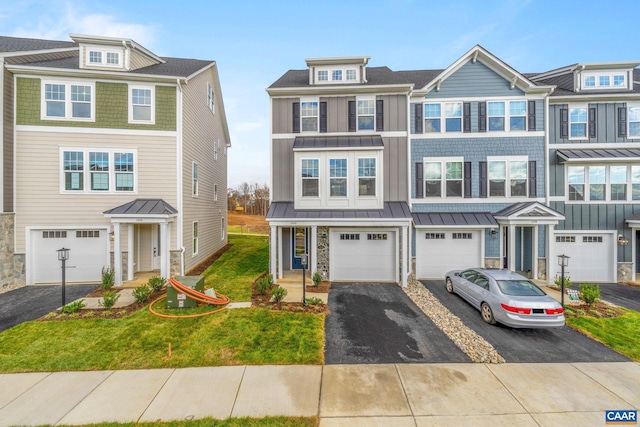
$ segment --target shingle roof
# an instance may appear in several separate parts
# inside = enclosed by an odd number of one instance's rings
[[[150,215],[166,215],[171,216],[176,215],[178,211],[162,199],[136,199],[131,202],[125,204],[103,212],[106,215],[137,215],[141,216]]]
[[[358,136],[310,137],[295,137],[293,148],[296,149],[309,149],[332,148],[355,148],[378,147],[383,147],[384,145],[381,137],[377,135],[370,136]]]
[[[408,205],[404,202],[384,202],[384,209],[337,210],[339,209],[327,210],[295,210],[293,202],[272,202],[267,213],[266,218],[271,220],[282,219],[295,219],[299,220],[306,219],[384,219],[411,219],[411,214]]]
[[[43,40],[39,39],[24,38],[0,36],[0,52],[16,52],[33,51],[49,49],[66,48],[71,48],[79,46],[76,43],[64,41]]]
[[[469,226],[492,227],[497,227],[498,225],[491,213],[485,212],[453,212],[451,213],[414,213],[412,214],[414,222],[417,226]]]

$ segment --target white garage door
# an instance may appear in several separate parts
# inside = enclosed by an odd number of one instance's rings
[[[554,253],[558,255],[564,254],[570,257],[568,265],[565,269],[565,275],[569,276],[572,281],[577,282],[610,282],[615,281],[614,248],[613,236],[611,233],[605,234],[592,233],[588,234],[556,233],[555,238],[556,239]],[[555,265],[557,274],[561,271],[556,259]]]
[[[108,234],[106,229],[76,230],[52,230],[31,230],[31,270],[33,274],[33,283],[55,283],[61,281],[61,263],[58,259],[57,249],[69,248],[69,259],[66,263],[66,282],[80,282],[101,281],[101,269],[108,263]]]
[[[330,243],[331,259],[330,274],[333,281],[343,280],[348,281],[389,281],[396,282],[395,231],[386,231],[369,230],[365,231],[332,231]]]
[[[481,230],[453,230],[449,229],[437,230],[418,230],[416,232],[416,273],[418,278],[443,278],[446,272],[451,270],[478,267],[484,267],[481,234]]]

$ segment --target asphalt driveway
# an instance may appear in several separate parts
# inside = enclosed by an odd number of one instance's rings
[[[325,364],[434,363],[470,362],[469,358],[453,344],[409,298],[397,284],[368,284],[332,283],[328,301],[330,312],[325,321]]]
[[[28,286],[0,294],[0,332],[26,321],[34,320],[60,307],[62,302],[61,285],[38,285],[36,286]],[[97,284],[90,285],[82,284],[65,285],[65,297],[67,304],[77,299],[85,296],[99,287]]]
[[[619,306],[640,312],[640,289],[616,283],[603,283],[599,285],[602,299]]]
[[[465,324],[492,345],[507,362],[546,363],[607,362],[630,361],[626,357],[595,341],[567,326],[561,328],[545,329],[515,329],[500,324],[490,325],[482,321],[480,312],[456,294],[449,294],[445,288],[444,281],[440,280],[421,281],[426,288],[439,299],[442,304],[454,314],[458,316]]]

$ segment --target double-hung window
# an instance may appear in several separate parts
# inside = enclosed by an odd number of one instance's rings
[[[569,166],[567,169],[568,195],[568,199],[574,201],[581,201],[585,200],[585,166]]]
[[[509,101],[509,113],[510,117],[509,119],[510,131],[522,131],[526,130],[527,104],[527,102],[523,100],[524,101]]]
[[[569,114],[569,120],[570,138],[586,138],[587,134],[587,107],[575,107],[570,109]]]
[[[134,173],[133,153],[121,152],[114,152],[115,187],[116,191],[133,191],[134,187]]]
[[[593,201],[601,201],[606,200],[606,166],[590,166],[589,169],[589,199]]]
[[[302,185],[302,197],[319,197],[319,159],[302,159],[301,167]]]
[[[357,118],[358,130],[375,130],[375,99],[359,99],[357,102]]]
[[[358,158],[358,196],[376,196],[376,158]]]
[[[43,95],[42,110],[42,119],[69,120],[93,120],[94,105],[95,101],[93,96],[94,88],[94,84],[58,82],[50,82],[44,81],[42,88]]]
[[[463,160],[455,158],[432,158],[425,160],[424,165],[425,191],[424,193],[426,197],[462,197],[463,193]]]
[[[197,255],[199,247],[198,243],[198,223],[199,222],[195,221],[192,226],[193,242],[193,255]]]
[[[84,188],[84,153],[75,151],[64,151],[63,156],[64,182],[64,190],[75,190],[82,191]]]
[[[640,166],[635,165],[631,167],[631,190],[632,200],[636,201],[640,199]]]
[[[61,179],[61,191],[68,192],[135,192],[136,173],[135,152],[131,151],[105,149],[101,150],[71,149],[61,149],[62,174]]]
[[[628,182],[627,171],[628,167],[625,165],[611,165],[610,168],[610,179],[611,183],[610,188],[612,201],[622,201],[627,199],[627,180]]]
[[[505,109],[505,102],[501,101],[497,102],[493,102],[489,101],[488,104],[488,131],[505,131],[505,118],[506,114]]]
[[[329,159],[329,167],[330,189],[330,197],[347,197],[347,159]]]
[[[462,102],[457,102],[455,103],[444,103],[445,128],[446,132],[462,132]]]
[[[628,136],[631,138],[635,138],[640,137],[640,105],[634,106],[628,106]]]
[[[198,181],[199,179],[198,174],[199,176],[198,167],[198,163],[194,162],[193,161],[192,168],[192,196],[194,197],[198,196],[199,188]]]
[[[301,132],[318,132],[318,119],[319,115],[318,111],[318,101],[302,101],[300,104],[301,128]]]
[[[154,88],[150,87],[142,87],[130,86],[129,122],[134,123],[146,123],[153,124],[155,120],[154,107]]]
[[[208,81],[207,86],[207,105],[209,109],[213,112],[215,112],[215,96],[213,88],[213,87]]]
[[[441,132],[441,104],[437,103],[432,104],[424,104],[424,122],[425,120],[424,129],[424,133]]]
[[[90,187],[91,191],[109,191],[109,152],[89,152],[89,159]]]
[[[526,159],[515,158],[506,160],[488,160],[488,167],[489,191],[489,196],[494,197],[527,197],[527,184],[528,174],[527,176],[528,163]]]

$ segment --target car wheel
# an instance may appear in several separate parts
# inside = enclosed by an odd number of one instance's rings
[[[495,324],[496,322],[491,309],[489,305],[487,303],[483,302],[481,306],[481,314],[482,318],[486,323],[491,324]]]
[[[452,282],[450,278],[447,278],[446,281],[446,289],[449,293],[453,293],[453,286]]]

